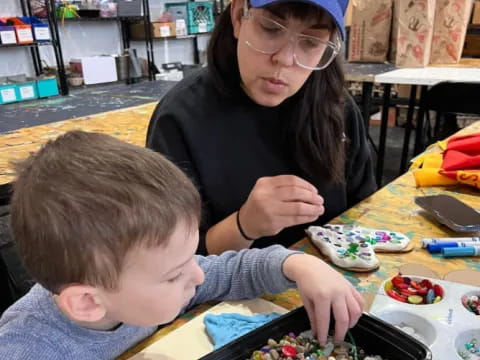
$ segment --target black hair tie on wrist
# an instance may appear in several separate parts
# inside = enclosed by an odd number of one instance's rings
[[[250,241],[254,241],[255,239],[248,236],[245,233],[241,226],[240,221],[240,208],[237,212],[236,217],[236,221],[238,229],[241,234],[245,239]]]

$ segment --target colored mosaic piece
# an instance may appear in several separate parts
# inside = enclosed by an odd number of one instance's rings
[[[402,251],[408,247],[410,243],[410,239],[405,235],[401,233],[392,231],[384,230],[371,229],[353,225],[345,225],[327,224],[325,227],[349,238],[353,238],[356,241],[364,241],[371,244],[376,251],[393,252]]]
[[[480,360],[480,348],[478,342],[476,338],[472,338],[469,342],[465,344],[463,349],[458,349],[458,353],[461,358],[465,360]]]

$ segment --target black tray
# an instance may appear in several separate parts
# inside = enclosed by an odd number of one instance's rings
[[[365,350],[367,355],[381,355],[384,359],[393,360],[432,360],[432,354],[427,347],[393,326],[377,318],[364,313],[355,327],[350,330],[357,346]],[[254,351],[259,349],[266,345],[269,338],[277,340],[291,332],[298,334],[311,328],[305,308],[301,307],[280,317],[265,325],[243,336],[215,351],[201,358],[200,360],[244,360],[249,358]]]

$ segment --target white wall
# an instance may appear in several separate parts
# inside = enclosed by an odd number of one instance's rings
[[[98,22],[92,21],[78,22],[67,22],[63,25],[59,22],[59,29],[64,61],[66,65],[73,58],[106,54],[118,54],[121,50],[122,40],[118,23],[107,21]],[[159,39],[154,41],[154,55],[156,65],[160,68],[162,63],[167,62],[180,61],[186,64],[193,64],[194,53],[193,39],[171,39],[167,41]],[[0,76],[25,73],[30,76],[35,74],[28,48],[6,48],[0,50]],[[0,0],[0,17],[7,16],[21,16],[21,9],[18,0]],[[55,56],[51,46],[41,46],[40,51],[41,57],[48,65],[55,66]],[[152,20],[156,19],[162,11],[164,0],[150,0]],[[136,49],[139,56],[146,58],[146,51],[144,41],[132,41],[130,46]],[[205,49],[208,36],[202,36],[199,40],[199,49]]]

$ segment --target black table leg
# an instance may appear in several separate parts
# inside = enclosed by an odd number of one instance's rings
[[[369,131],[370,121],[370,115],[372,100],[373,82],[362,82],[362,113],[364,120],[366,133],[369,140],[374,150],[378,153],[378,150],[370,135]]]
[[[388,121],[390,102],[391,84],[384,84],[383,106],[382,107],[381,121],[380,136],[379,142],[377,162],[376,175],[376,181],[378,186],[380,187],[382,182],[385,152]]]
[[[406,122],[405,127],[404,141],[403,144],[401,162],[399,171],[399,175],[403,174],[406,170],[406,167],[408,158],[410,139],[411,134],[413,117],[415,106],[416,101],[417,85],[412,85],[411,88],[408,109]]]
[[[421,88],[421,92],[419,108],[417,116],[416,135],[415,140],[414,155],[416,156],[424,150],[424,126],[425,104],[425,99],[428,87],[422,84]]]

